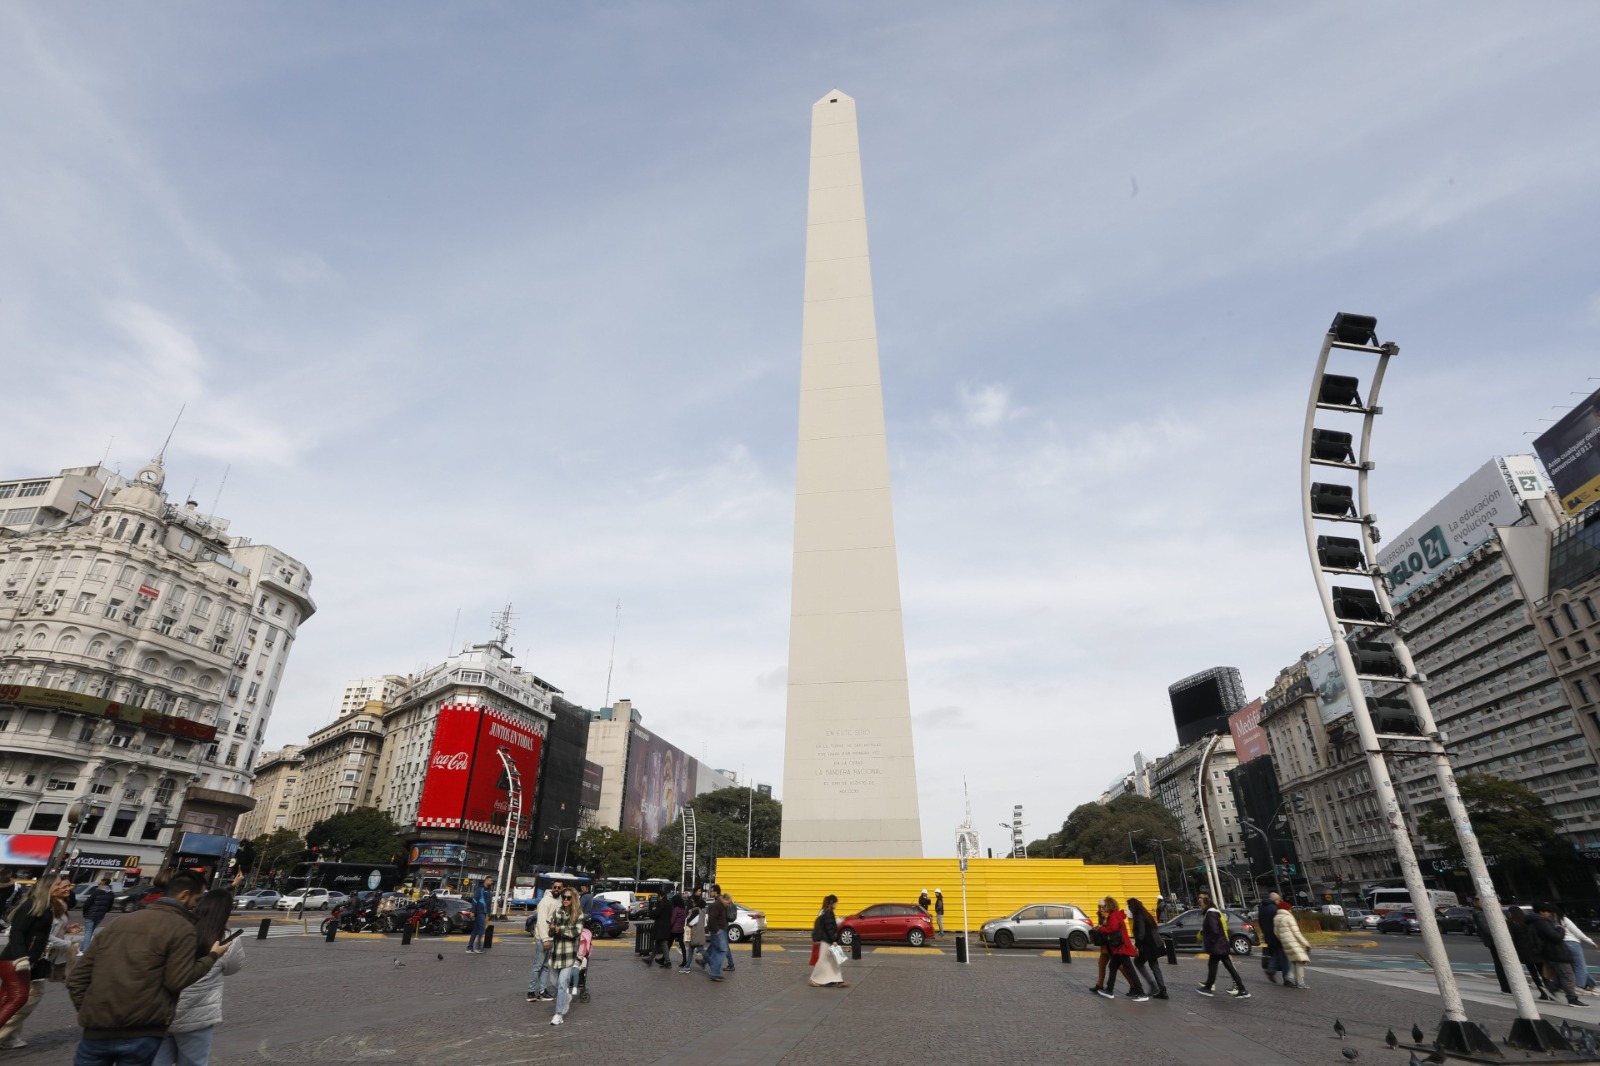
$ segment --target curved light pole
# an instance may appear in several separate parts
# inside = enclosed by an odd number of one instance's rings
[[[1423,689],[1423,680],[1398,630],[1383,573],[1376,561],[1377,528],[1369,504],[1370,443],[1375,417],[1383,412],[1376,402],[1388,361],[1400,351],[1396,343],[1377,343],[1375,318],[1339,313],[1322,342],[1308,402],[1301,449],[1301,509],[1310,563],[1374,791],[1384,812],[1406,887],[1412,898],[1430,967],[1438,985],[1445,1013],[1437,1039],[1439,1050],[1461,1054],[1500,1053],[1483,1030],[1467,1019],[1380,741],[1422,742],[1426,746],[1497,951],[1507,961],[1517,958],[1502,912]],[[1570,1044],[1537,1013],[1520,967],[1505,967],[1519,1013],[1508,1042],[1517,1047],[1570,1048]],[[1363,405],[1357,378],[1326,374],[1330,353],[1337,350],[1375,357],[1376,363]],[[1400,701],[1382,700],[1384,733],[1377,732],[1362,681],[1401,686],[1410,706],[1396,707]],[[1353,434],[1315,427],[1319,410],[1361,415],[1359,450],[1352,449]],[[1354,473],[1357,486],[1312,481],[1313,466]],[[1360,539],[1318,533],[1317,522],[1353,525]],[[1365,578],[1372,590],[1329,585],[1332,575]],[[1412,728],[1417,735],[1396,733],[1400,728]]]

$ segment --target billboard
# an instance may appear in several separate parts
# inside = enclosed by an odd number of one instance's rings
[[[59,839],[55,834],[0,834],[0,865],[11,866],[43,866],[47,864]]]
[[[1228,718],[1229,731],[1233,739],[1237,761],[1241,765],[1253,759],[1270,753],[1267,735],[1261,726],[1262,700],[1257,699]]]
[[[622,829],[653,842],[662,830],[677,818],[684,803],[694,797],[698,762],[664,740],[636,727],[630,737],[623,798]]]
[[[440,709],[416,818],[418,828],[460,828],[482,832],[503,831],[509,807],[509,785],[498,751],[505,749],[518,769],[523,791],[523,819],[519,837],[527,838],[531,825],[531,803],[543,739],[532,726],[496,709],[462,705],[444,705]]]
[[[1600,499],[1600,430],[1600,390],[1597,390],[1534,441],[1534,447],[1550,477],[1566,511],[1573,515]]]
[[[1334,650],[1330,647],[1307,662],[1308,678],[1315,693],[1321,719],[1324,725],[1353,712],[1353,704],[1348,693],[1343,675],[1339,670]],[[1362,692],[1370,698],[1373,694],[1372,682],[1362,681]]]
[[[1224,731],[1227,727],[1228,717],[1244,705],[1242,680],[1237,668],[1217,667],[1187,677],[1169,686],[1168,691],[1179,744],[1187,744],[1207,735]]]
[[[75,692],[21,685],[0,685],[0,702],[61,711],[110,719],[156,732],[203,741],[215,740],[217,733],[216,727],[196,721]]]
[[[604,780],[604,767],[596,763],[585,760],[584,764],[580,792],[579,808],[595,811],[599,809]]]
[[[1504,461],[1492,458],[1421,517],[1378,554],[1378,564],[1386,576],[1392,601],[1397,604],[1494,535],[1494,527],[1512,525],[1523,516],[1521,485],[1506,472],[1505,462],[1524,470],[1523,457],[1509,457]]]

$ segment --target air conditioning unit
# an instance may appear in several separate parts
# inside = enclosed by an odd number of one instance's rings
[[[56,612],[57,608],[54,604],[43,606],[43,614],[52,614]]]
[[[130,745],[130,737],[123,735],[113,735],[110,741],[111,747],[126,748]]]
[[[8,586],[14,586],[18,583],[18,579],[15,577],[9,577],[5,579],[5,584]]]
[[[46,585],[49,581],[51,575],[47,574],[38,577],[36,580],[36,584],[41,585]]]

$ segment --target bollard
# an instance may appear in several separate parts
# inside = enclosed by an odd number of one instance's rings
[[[1177,956],[1174,939],[1166,938],[1165,942],[1167,959],[1169,964],[1175,967],[1177,963]]]
[[[859,934],[852,937],[850,948],[851,950],[851,959],[857,961],[861,960],[861,938]]]
[[[495,927],[492,923],[485,926],[485,931],[482,939],[481,950],[487,951],[492,947]]]
[[[408,922],[403,925],[401,933],[401,946],[409,946],[413,939],[416,927],[413,923]]]
[[[1063,937],[1059,939],[1059,948],[1063,964],[1071,964],[1071,952],[1068,938]]]
[[[751,955],[752,959],[757,959],[762,957],[762,937],[760,932],[756,932],[751,939]]]
[[[636,955],[645,956],[652,954],[652,949],[650,941],[651,935],[651,928],[641,923],[636,929],[636,941],[634,950]]]
[[[968,962],[968,943],[966,933],[956,934],[955,940],[956,956],[956,961],[963,964]]]
[[[325,934],[325,942],[330,943],[334,943],[338,929],[338,923],[336,919],[329,918],[328,921],[328,927]]]
[[[263,940],[268,938],[270,926],[272,922],[272,918],[263,918],[260,922],[257,935],[257,940]]]

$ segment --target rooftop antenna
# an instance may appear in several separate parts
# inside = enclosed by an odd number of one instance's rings
[[[620,598],[616,601],[614,628],[610,659],[608,663],[608,670],[603,707],[611,707],[610,692],[613,674],[617,636],[620,627],[620,615],[621,603]]]
[[[512,603],[508,601],[503,610],[491,615],[490,621],[491,627],[500,635],[495,642],[503,649],[507,650],[507,643],[515,631],[511,623],[517,618],[512,609]]]
[[[455,621],[453,625],[452,632],[447,649],[447,657],[455,654],[455,647],[461,614],[461,608],[458,607],[455,617]]]
[[[113,434],[109,439],[105,453],[99,465],[104,468],[106,463],[109,461],[109,454],[116,438]]]
[[[226,467],[210,512],[211,515],[215,516],[220,502],[220,498],[225,487],[231,468],[231,464]]]
[[[186,404],[180,406],[180,410],[157,456],[158,460],[164,459],[165,452],[179,423],[186,408]]]

